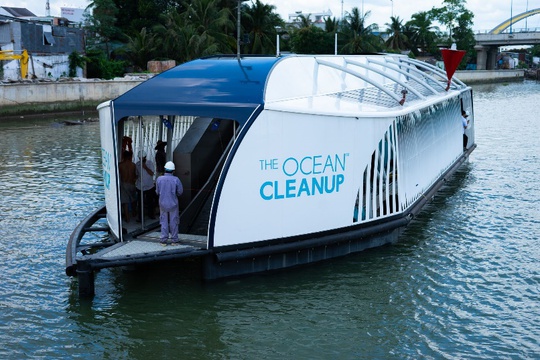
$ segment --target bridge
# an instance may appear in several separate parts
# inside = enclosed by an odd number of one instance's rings
[[[513,29],[514,24],[528,17],[540,14],[540,7],[514,16],[503,22],[487,33],[479,33],[475,35],[477,56],[477,70],[491,70],[496,68],[498,49],[501,46],[526,45],[533,45],[540,44],[540,28],[530,29]]]

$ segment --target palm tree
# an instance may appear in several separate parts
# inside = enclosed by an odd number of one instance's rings
[[[329,33],[335,33],[338,31],[339,27],[339,21],[335,18],[336,17],[332,18],[329,17],[325,19],[325,31]]]
[[[409,39],[411,43],[413,52],[417,53],[417,49],[420,48],[420,52],[423,56],[428,51],[435,46],[437,36],[437,32],[439,32],[439,28],[433,25],[431,18],[428,12],[419,12],[412,15],[410,21],[406,23],[407,28],[409,28],[411,32]]]
[[[178,13],[175,9],[161,16],[161,20],[159,24],[155,26],[153,30],[156,34],[156,46],[159,51],[159,56],[173,59],[180,63],[186,62],[191,59],[188,55],[189,43],[189,39],[196,34],[192,25],[185,24],[183,15]]]
[[[147,33],[147,29],[143,28],[139,33],[132,37],[128,37],[128,42],[124,47],[123,51],[132,63],[137,69],[139,71],[146,68],[147,62],[153,58],[156,48],[155,42],[154,40],[155,36]]]
[[[208,47],[212,47],[217,44],[217,51],[212,53],[232,53],[236,46],[236,42],[235,38],[229,35],[229,31],[235,29],[235,25],[232,20],[232,15],[229,8],[219,8],[219,0],[191,0],[189,3],[185,1],[186,10],[183,14],[185,24],[192,25],[194,28],[199,41],[204,42]],[[209,51],[205,51],[207,56]]]
[[[366,18],[370,15],[370,10],[362,15],[356,6],[350,11],[352,12],[346,14],[343,25],[343,29],[342,31],[346,40],[346,44],[342,49],[342,53],[347,54],[357,54],[365,52],[376,52],[382,50],[382,39],[373,33],[378,30],[377,24],[365,25]]]
[[[311,14],[304,15],[302,14],[298,16],[299,22],[299,27],[302,28],[308,28],[312,25],[312,21],[310,19]]]
[[[248,47],[245,51],[252,54],[266,54],[275,53],[276,49],[275,38],[277,32],[275,27],[283,27],[284,23],[280,16],[275,12],[276,8],[274,5],[263,4],[260,0],[256,0],[251,7],[245,5],[243,20],[245,31],[249,34],[250,42]]]
[[[396,50],[406,50],[408,41],[407,36],[403,32],[403,28],[402,21],[399,17],[395,17],[391,16],[391,23],[385,23],[388,28],[386,32],[389,36],[386,41],[386,45],[389,49]]]

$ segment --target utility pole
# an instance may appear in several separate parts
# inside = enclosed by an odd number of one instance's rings
[[[46,3],[46,13],[47,17],[50,17],[50,5],[49,0],[47,0]]]
[[[511,10],[510,23],[510,27],[509,31],[511,35],[512,34],[512,30],[513,16],[513,0],[511,0]]]
[[[238,0],[237,13],[237,58],[239,61],[240,57],[240,38],[241,18],[241,6],[242,0]]]
[[[525,20],[525,26],[527,32],[528,30],[528,25],[527,21],[528,17],[526,17]],[[528,12],[528,0],[527,0],[526,5],[526,12]]]
[[[238,0],[237,15],[237,57],[239,61],[241,54],[240,48],[241,44],[240,36],[241,32],[241,3],[248,0]]]

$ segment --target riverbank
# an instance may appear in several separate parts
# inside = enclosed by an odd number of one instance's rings
[[[454,76],[460,80],[467,84],[495,83],[510,82],[519,81],[523,81],[525,77],[525,70],[521,69],[516,69],[514,70],[476,70],[456,71]]]
[[[95,112],[97,105],[105,101],[116,98],[154,75],[155,74],[129,74],[124,77],[109,80],[74,79],[70,81],[38,82],[25,82],[6,84],[0,84],[0,90],[2,94],[0,98],[0,118],[56,113],[78,113]],[[524,70],[474,70],[472,71],[457,71],[455,77],[468,84],[491,83],[501,82],[524,81]]]
[[[152,76],[154,74],[143,74],[139,75],[129,75],[111,80],[74,79],[61,81],[41,82],[24,82],[1,84],[0,89],[1,95],[0,100],[0,118],[14,117],[23,115],[27,116],[50,113],[76,113],[94,111],[101,102],[118,97]]]

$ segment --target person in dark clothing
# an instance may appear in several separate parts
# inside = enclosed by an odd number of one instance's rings
[[[156,168],[157,176],[163,175],[165,171],[164,167],[166,162],[166,156],[165,147],[167,144],[167,142],[163,142],[162,140],[158,140],[157,144],[155,148],[156,152],[155,157]]]

